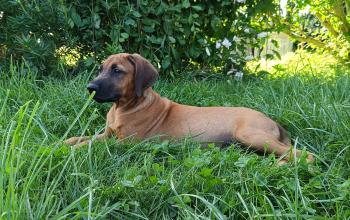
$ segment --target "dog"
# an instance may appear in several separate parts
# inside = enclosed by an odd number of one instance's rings
[[[132,136],[140,140],[160,135],[163,140],[172,138],[179,139],[190,136],[197,141],[207,143],[228,143],[236,141],[256,151],[272,153],[281,158],[278,163],[283,164],[294,158],[302,157],[302,151],[298,150],[292,151],[291,142],[285,130],[277,123],[262,113],[245,107],[198,107],[179,104],[157,94],[152,88],[158,76],[158,72],[153,65],[139,54],[120,53],[108,57],[100,67],[98,76],[88,84],[87,88],[90,93],[95,93],[93,99],[99,103],[110,102],[114,103],[107,114],[107,124],[104,132],[96,136],[96,140],[108,138],[115,134],[119,140]],[[86,144],[90,141],[90,137],[72,137],[65,141],[66,144],[78,147]],[[306,161],[310,163],[314,161],[313,155],[306,151]]]

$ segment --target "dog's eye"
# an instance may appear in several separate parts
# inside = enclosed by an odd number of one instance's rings
[[[117,68],[115,68],[112,70],[114,74],[115,72],[116,74],[121,73],[121,70]]]
[[[117,74],[122,72],[121,71],[117,66],[118,65],[113,64],[111,67],[112,74],[113,73]]]

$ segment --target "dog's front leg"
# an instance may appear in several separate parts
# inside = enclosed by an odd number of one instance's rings
[[[72,146],[86,141],[89,140],[90,137],[88,136],[83,136],[79,137],[72,137],[64,141],[65,144],[70,145]]]
[[[72,137],[63,142],[65,143],[72,146],[76,148],[83,146],[89,143],[89,141],[97,140],[98,141],[111,137],[112,133],[111,129],[110,128],[106,128],[105,132],[101,134],[99,134],[94,138],[91,139],[89,136],[76,137]]]

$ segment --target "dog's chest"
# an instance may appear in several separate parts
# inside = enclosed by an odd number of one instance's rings
[[[133,135],[135,128],[131,128],[133,127],[131,126],[129,121],[129,123],[126,123],[124,119],[119,117],[115,117],[115,120],[107,122],[109,127],[117,137],[118,139],[122,139],[133,136]]]
[[[116,135],[118,139],[121,139],[125,137],[125,130],[122,125],[124,125],[123,124],[120,117],[116,112],[116,110],[114,107],[113,109],[114,105],[109,111],[107,115],[107,124],[106,122],[108,129],[109,129],[113,132],[112,133]]]
[[[141,118],[141,121],[139,116],[137,120],[135,120],[137,117],[131,115],[116,114],[114,117],[107,121],[108,126],[118,138],[119,139],[131,138],[132,137],[141,138],[141,139],[146,137],[147,130],[149,130],[144,126],[148,124],[149,124],[146,119],[142,120]]]
[[[127,111],[117,111],[119,110],[110,111],[107,116],[107,123],[111,130],[112,129],[114,134],[116,134],[119,139],[131,137],[135,137],[141,139],[147,138],[158,134],[159,128],[162,127],[163,122],[166,117],[171,103],[168,99],[161,99],[157,96],[155,96],[143,105],[139,105],[135,108],[131,110]]]

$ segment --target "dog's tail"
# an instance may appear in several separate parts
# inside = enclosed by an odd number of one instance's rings
[[[289,137],[288,136],[287,132],[282,126],[277,123],[277,128],[278,126],[280,136],[279,139],[280,141],[288,146],[291,146],[291,141]]]

